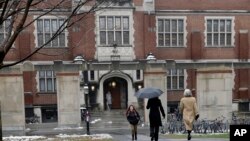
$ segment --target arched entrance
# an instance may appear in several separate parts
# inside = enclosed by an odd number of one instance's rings
[[[120,77],[111,77],[107,79],[106,79],[103,84],[104,95],[103,104],[104,102],[104,107],[105,111],[107,108],[107,104],[106,95],[108,91],[110,91],[112,99],[112,104],[111,108],[114,109],[125,109],[127,106],[127,97],[128,89],[127,91],[128,85],[128,84],[126,80]]]

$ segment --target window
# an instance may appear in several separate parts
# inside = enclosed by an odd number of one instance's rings
[[[3,22],[4,23],[0,25],[0,44],[3,42],[6,37],[8,32],[9,32],[10,24],[10,20],[6,20]]]
[[[141,79],[141,71],[140,70],[136,70],[136,79],[139,80]]]
[[[167,88],[170,90],[180,90],[184,89],[184,70],[182,69],[169,69],[167,72]]]
[[[127,16],[100,16],[99,19],[100,40],[100,44],[103,45],[111,45],[115,43],[119,45],[126,45],[130,44],[129,37],[129,17]]]
[[[95,78],[95,74],[93,70],[91,70],[90,73],[90,80],[94,80]]]
[[[132,0],[97,0],[98,3],[105,3],[103,2],[110,3],[115,3],[113,4],[117,3],[120,4],[127,3],[131,3]]]
[[[39,71],[39,88],[40,92],[56,92],[56,79],[55,75],[53,71]]]
[[[50,40],[54,36],[57,31],[63,24],[65,20],[63,19],[53,18],[55,19],[38,19],[37,22],[37,39],[38,47],[42,46],[44,44]],[[48,43],[45,47],[65,47],[66,45],[66,36],[65,31],[62,31],[58,36]]]
[[[158,22],[157,30],[158,42],[157,42],[159,47],[183,47],[184,45],[184,20],[182,19],[178,19],[172,18],[174,19],[169,18],[163,19],[165,18],[159,18],[157,22]]]
[[[250,110],[249,111],[250,103],[248,102],[240,102],[239,105],[239,111],[242,112],[249,112]]]
[[[233,45],[232,38],[233,38],[232,31],[233,28],[232,23],[232,19],[228,18],[221,18],[215,19],[211,18],[207,18],[206,21],[206,46],[209,47],[229,47]]]

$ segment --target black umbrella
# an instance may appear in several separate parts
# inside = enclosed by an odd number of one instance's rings
[[[136,97],[141,98],[146,98],[151,99],[149,98],[159,97],[163,92],[161,89],[152,87],[148,87],[150,88],[143,88],[136,92],[135,95]]]

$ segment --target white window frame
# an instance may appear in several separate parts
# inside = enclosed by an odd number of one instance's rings
[[[218,16],[220,17],[216,16],[217,17],[213,16],[206,16],[205,19],[205,30],[204,34],[205,40],[205,47],[234,47],[235,45],[235,38],[234,40],[235,34],[234,28],[235,26],[235,17],[223,16]],[[220,45],[220,32],[221,34],[220,27],[220,20],[231,20],[231,32],[227,32],[226,28],[226,22],[225,25],[225,32],[223,32],[221,33],[228,34],[226,33],[231,33],[231,45],[227,45],[227,37],[225,36],[224,44],[222,45]],[[207,29],[207,21],[209,20],[213,20],[211,21],[218,20],[219,20],[218,25],[218,32],[216,32],[218,35],[218,45],[215,45],[214,42],[214,36],[215,32],[213,32],[214,27],[213,25],[213,21],[212,24],[212,32],[208,32]],[[208,36],[207,38],[208,33],[211,33],[212,35],[212,44],[210,45],[208,45],[207,40]]]
[[[157,16],[156,19],[156,39],[157,47],[163,47],[170,48],[174,47],[172,48],[179,47],[186,47],[187,45],[186,46],[187,41],[186,39],[187,35],[186,24],[187,26],[186,21],[186,17],[184,16]],[[171,29],[170,30],[170,45],[168,46],[166,46],[165,39],[163,41],[164,43],[163,44],[165,45],[161,46],[160,46],[158,41],[159,37],[158,26],[158,20],[161,20],[159,19],[166,20],[178,20],[176,21],[181,20],[183,20],[183,45],[178,45],[179,40],[177,35],[177,46],[176,44],[176,46],[172,46],[172,35],[173,33]],[[177,25],[177,31],[176,33],[178,34],[179,33],[178,30],[178,22]],[[164,31],[165,34],[165,29],[163,29]]]
[[[58,46],[53,46],[51,41],[51,46],[44,46],[44,48],[63,48],[68,47],[68,29],[66,28],[63,32],[65,35],[65,40],[64,38],[65,44],[65,46],[59,46],[60,44],[58,40]],[[40,19],[44,21],[45,19],[49,19],[50,21],[56,19],[58,22],[60,18],[61,19],[62,19],[66,20],[68,18],[65,16],[50,16],[46,15],[48,16],[43,16],[38,19]],[[40,47],[38,45],[38,32],[37,21],[38,21],[37,19],[35,23],[34,21],[35,31],[34,29],[35,40],[36,38],[35,43],[36,47]],[[51,22],[50,25],[50,34],[52,34]],[[36,16],[34,16],[34,19],[38,17]],[[44,35],[45,33],[45,32],[44,30],[43,33]],[[44,38],[45,41],[45,35],[44,36],[43,34]],[[46,42],[44,41],[43,45]],[[44,25],[43,27],[43,31],[44,29]],[[59,38],[59,34],[58,37],[56,38]]]
[[[44,77],[40,77],[40,72],[43,72],[41,71],[37,71],[38,79],[38,88],[39,92],[44,93],[53,93],[57,91],[56,88],[56,79],[55,72],[53,70],[43,70],[44,72]],[[52,79],[52,91],[49,91],[47,85],[48,87],[48,79]],[[41,86],[40,88],[41,83],[40,81],[41,79],[44,79],[45,86],[44,84],[45,90],[43,91],[41,91]],[[47,77],[47,73],[50,71],[52,73],[51,76],[52,77]]]
[[[129,19],[129,44],[124,44],[118,45],[118,47],[120,46],[125,47],[129,47],[133,46],[134,39],[133,34],[134,34],[133,23],[134,25],[133,18],[133,9],[128,9],[124,10],[118,9],[112,9],[108,11],[103,11],[101,10],[96,12],[96,34],[97,32],[96,37],[97,44],[98,46],[109,47],[114,47],[107,44],[107,38],[106,41],[106,45],[100,43],[100,32],[99,21],[100,23],[99,18],[102,16],[106,16],[106,17],[110,16],[119,17],[128,17]],[[121,39],[123,40],[123,38]],[[123,43],[123,41],[121,42]],[[107,24],[106,25],[107,27]]]
[[[168,69],[167,72],[167,89],[170,90],[183,90],[185,87],[185,79],[186,81],[185,74],[185,69]],[[176,76],[177,78],[177,88],[173,88],[173,77]],[[180,85],[180,77],[183,77],[183,88],[180,88],[179,83]],[[170,82],[171,80],[170,85],[171,83],[170,89],[168,86],[168,82],[169,84],[168,79],[170,76]],[[172,70],[176,70],[177,72],[177,74],[175,75],[172,74]],[[183,71],[183,75],[180,75],[179,71],[182,70]]]
[[[5,20],[2,24],[2,29],[1,27],[0,33],[3,34],[3,42],[4,40],[5,39],[8,32],[6,29],[7,28],[6,25],[6,21],[8,20]],[[0,44],[2,43],[1,41]],[[10,20],[9,21],[10,23]]]
[[[3,27],[2,33],[0,30],[1,34],[3,34],[4,37],[3,42],[6,37],[8,31],[6,29],[6,20],[5,20],[2,25],[3,25],[2,29]],[[11,48],[15,48],[15,42],[14,42]],[[11,34],[12,35],[14,31],[12,29]],[[10,19],[6,19],[10,21],[8,22],[11,22]],[[1,45],[3,43],[1,42],[0,42]]]
[[[106,16],[99,16],[99,20],[101,17],[105,17],[106,21],[105,19],[105,26],[106,26],[104,30],[103,30],[99,28],[100,39],[101,37],[100,31],[101,33],[102,31],[106,33],[105,38],[106,38],[106,42],[105,44],[101,44],[101,42],[99,43],[102,45],[112,45],[113,43],[113,41],[108,41],[109,37],[108,33],[111,32],[113,33],[113,37],[117,44],[122,45],[129,45],[130,43],[128,39],[128,43],[124,43],[124,32],[129,32],[127,33],[131,32],[129,31],[130,27],[127,28],[129,29],[124,29],[123,24],[123,19],[126,18],[128,19],[128,27],[129,25],[129,16],[113,16],[110,15]],[[113,29],[108,29],[108,18],[112,18],[113,19],[113,23],[112,23],[114,27]],[[121,34],[121,43],[118,43],[116,38],[117,38],[116,32],[120,32]],[[121,25],[120,29],[117,29],[116,26],[116,18],[119,18],[120,20],[120,25]],[[128,33],[128,38],[130,38],[130,37]],[[101,39],[99,40],[101,41]]]

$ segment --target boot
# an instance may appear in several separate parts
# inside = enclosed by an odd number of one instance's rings
[[[134,141],[134,134],[132,134],[132,141]]]
[[[137,141],[137,132],[135,132],[135,141]]]
[[[191,140],[191,131],[189,129],[188,132],[187,140]]]

